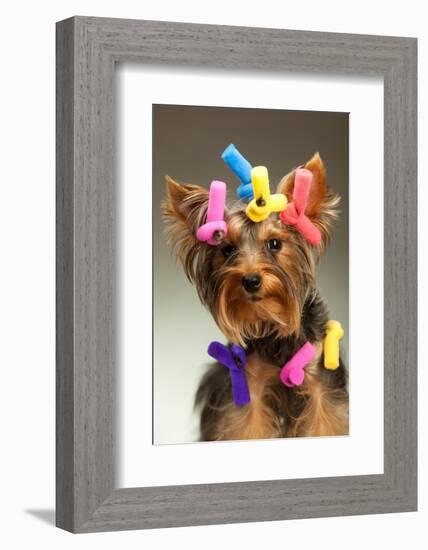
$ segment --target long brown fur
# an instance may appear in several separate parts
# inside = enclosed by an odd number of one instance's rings
[[[260,439],[283,437],[342,435],[348,433],[348,400],[346,370],[342,362],[336,371],[328,371],[323,367],[322,344],[328,319],[328,310],[316,288],[315,269],[330,240],[333,223],[337,216],[338,196],[327,187],[325,167],[317,152],[304,166],[314,174],[306,214],[321,231],[323,241],[317,246],[312,246],[293,227],[283,224],[276,215],[256,225],[246,217],[244,203],[237,202],[229,207],[225,215],[229,230],[225,242],[215,247],[196,241],[196,230],[205,220],[208,202],[208,190],[194,185],[180,185],[167,176],[167,201],[162,205],[168,243],[181,262],[186,275],[195,286],[201,301],[208,308],[220,329],[230,342],[244,346],[247,351],[246,373],[252,402],[242,407],[233,404],[228,370],[219,364],[213,365],[202,379],[196,397],[196,403],[200,411],[200,440]],[[305,380],[301,386],[294,388],[285,387],[279,380],[279,369],[308,340],[318,348],[317,358],[305,369]],[[242,284],[243,277],[250,273],[260,274],[263,288],[255,296],[247,294]],[[282,178],[277,190],[292,200],[295,174],[294,170]],[[282,249],[272,252],[266,245],[272,239],[280,240]],[[226,257],[227,247],[234,247],[235,252]]]

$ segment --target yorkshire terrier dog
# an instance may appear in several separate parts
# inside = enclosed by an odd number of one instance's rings
[[[253,223],[245,214],[245,203],[238,201],[227,208],[225,214],[228,230],[224,242],[217,246],[210,246],[196,239],[196,232],[206,217],[209,194],[205,188],[188,184],[181,185],[167,176],[167,198],[162,207],[168,242],[181,262],[187,277],[195,285],[199,298],[211,313],[218,326],[229,342],[244,347],[247,356],[246,374],[251,402],[238,408],[233,401],[228,369],[219,364],[212,365],[201,380],[195,402],[200,412],[200,441],[259,439],[287,437],[344,435],[348,433],[348,406],[347,375],[342,360],[335,370],[325,369],[323,361],[323,343],[329,318],[328,309],[316,286],[316,267],[330,240],[333,222],[337,218],[339,198],[327,185],[324,163],[317,152],[304,166],[312,175],[312,183],[305,212],[308,218],[321,232],[321,243],[312,246],[294,226],[283,223],[275,213],[260,223]],[[279,378],[279,370],[305,342],[310,342],[316,350],[315,358],[306,366],[303,384],[288,388]],[[296,169],[279,181],[277,191],[292,200]]]

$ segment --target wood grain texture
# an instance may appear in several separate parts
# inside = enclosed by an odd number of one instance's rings
[[[74,331],[73,299],[74,291],[73,271],[74,259],[73,229],[74,219],[73,214],[74,192],[73,180],[74,140],[74,114],[73,101],[74,79],[74,59],[73,38],[74,24],[63,25],[57,34],[56,49],[58,68],[56,75],[57,109],[56,116],[56,293],[56,473],[56,495],[57,525],[69,530],[73,528],[74,514],[74,497],[73,482],[74,462],[73,453],[74,445],[73,428],[74,406],[74,385],[73,381],[74,365],[73,337]]]
[[[84,532],[288,519],[296,518],[408,511],[416,510],[417,493],[416,400],[417,391],[416,306],[416,145],[416,39],[145,21],[77,17],[57,23],[57,525],[72,532]],[[115,62],[190,66],[251,71],[292,71],[384,76],[385,97],[385,239],[385,312],[384,475],[124,489],[114,488],[115,426],[114,420],[115,314],[115,207],[113,102]]]

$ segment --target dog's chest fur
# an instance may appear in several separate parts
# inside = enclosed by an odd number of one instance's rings
[[[322,364],[322,343],[328,318],[328,311],[318,292],[314,291],[306,302],[302,315],[301,329],[299,335],[282,338],[263,338],[248,342],[246,374],[252,401],[244,407],[236,407],[232,400],[228,370],[217,364],[208,371],[201,383],[196,400],[197,404],[201,406],[201,435],[203,440],[228,439],[266,439],[274,437],[345,434],[348,428],[347,407],[346,374],[342,362],[336,371],[327,371]],[[307,340],[317,347],[317,354],[313,361],[305,369],[305,380],[301,387],[289,388],[280,383],[279,375],[280,369]]]

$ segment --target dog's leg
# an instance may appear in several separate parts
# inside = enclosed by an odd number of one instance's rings
[[[348,395],[346,387],[346,375],[342,363],[336,371],[328,371],[318,362],[305,370],[305,380],[302,386],[296,390],[296,396],[301,402],[300,409],[301,411],[290,426],[288,435],[305,437],[344,435],[349,434],[348,405]]]
[[[278,375],[278,368],[264,364],[255,356],[249,358],[246,370],[251,399],[250,403],[242,407],[237,407],[232,401],[227,370],[223,367],[217,365],[210,370],[202,381],[196,399],[197,404],[202,406],[201,415],[201,440],[232,440],[265,439],[283,437],[283,431],[280,419],[273,410],[270,404],[275,397],[272,393],[273,380],[277,381]]]
[[[281,428],[276,417],[271,409],[261,401],[253,402],[239,409],[233,406],[229,406],[224,412],[217,425],[217,435],[216,439],[233,440],[267,439],[281,437]]]

